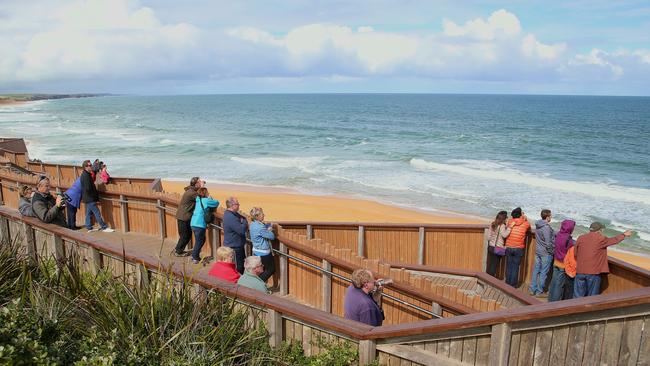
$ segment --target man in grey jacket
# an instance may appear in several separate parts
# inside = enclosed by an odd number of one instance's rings
[[[66,222],[64,214],[64,202],[63,197],[59,196],[55,198],[50,194],[50,180],[44,177],[39,180],[37,185],[37,189],[32,198],[32,209],[35,216],[45,223],[52,223],[66,228]]]
[[[536,221],[535,225],[536,227],[535,233],[536,243],[534,268],[532,275],[530,289],[530,293],[535,296],[543,293],[549,271],[553,262],[555,233],[549,224],[552,217],[551,211],[544,208],[541,212],[541,220]]]

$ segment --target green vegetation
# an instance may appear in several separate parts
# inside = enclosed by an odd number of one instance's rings
[[[15,241],[10,243],[0,243],[0,364],[13,365],[221,365],[350,365],[357,360],[356,348],[347,343],[337,344],[319,341],[319,347],[324,350],[317,356],[305,357],[300,344],[285,344],[276,351],[268,347],[267,334],[255,310],[213,292],[195,294],[190,283],[180,283],[170,275],[157,278],[146,290],[131,286],[128,280],[105,272],[94,275],[79,272],[73,261],[59,265],[53,261],[31,262],[22,256]]]

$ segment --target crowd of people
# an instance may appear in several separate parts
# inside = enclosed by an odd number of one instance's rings
[[[21,215],[35,217],[43,222],[54,224],[74,230],[78,230],[76,222],[76,214],[83,201],[85,205],[85,226],[88,232],[98,231],[109,232],[115,232],[104,221],[97,205],[99,201],[99,195],[96,184],[108,184],[110,177],[106,165],[96,159],[97,165],[91,164],[90,160],[85,160],[82,164],[82,173],[73,183],[69,189],[62,193],[52,194],[50,179],[46,176],[40,176],[35,188],[24,185],[19,188],[19,210]],[[92,222],[93,216],[99,227],[95,228]]]
[[[599,222],[593,222],[589,228],[589,232],[580,236],[575,241],[572,236],[576,222],[569,219],[562,221],[558,233],[551,227],[552,213],[550,209],[543,209],[540,214],[540,219],[535,222],[535,245],[534,264],[530,280],[529,293],[534,296],[548,295],[548,301],[556,301],[600,294],[601,277],[608,273],[607,248],[620,242],[632,235],[630,230],[610,238],[603,235],[604,225]],[[521,261],[524,257],[526,246],[526,237],[531,230],[531,226],[521,207],[516,207],[511,213],[511,217],[508,221],[506,210],[498,212],[489,229],[486,272],[495,277],[502,258],[505,257],[505,282],[514,288],[518,287]],[[552,276],[546,293],[547,279],[549,274]]]
[[[535,224],[535,252],[529,290],[531,295],[538,296],[548,292],[548,301],[555,301],[599,294],[602,276],[608,274],[607,247],[617,244],[632,234],[629,230],[610,238],[603,235],[604,225],[593,221],[588,232],[574,240],[572,236],[576,223],[569,219],[562,221],[558,233],[551,227],[552,211],[544,208]],[[212,276],[266,293],[270,292],[266,282],[275,274],[275,263],[271,243],[275,238],[273,224],[266,222],[263,208],[253,207],[250,211],[250,223],[239,210],[240,203],[236,197],[226,199],[226,207],[222,222],[224,238],[223,246],[216,250],[216,261],[208,272]],[[41,176],[35,188],[21,186],[19,192],[20,197],[19,210],[22,215],[36,217],[45,223],[52,223],[76,230],[76,213],[83,201],[85,208],[85,227],[89,232],[100,230],[107,232],[115,231],[105,223],[97,206],[99,199],[97,185],[109,183],[110,178],[106,165],[98,160],[93,163],[86,159],[82,164],[83,172],[63,194],[51,195],[50,179]],[[495,277],[501,261],[505,256],[505,283],[518,288],[521,262],[525,255],[528,235],[532,228],[522,208],[518,207],[511,211],[509,220],[507,211],[499,211],[489,227],[486,272]],[[178,257],[190,256],[194,264],[201,263],[201,250],[205,242],[207,227],[213,222],[214,212],[221,203],[210,196],[204,180],[194,176],[181,198],[176,214],[179,238],[173,252]],[[351,283],[346,292],[344,306],[345,317],[375,326],[381,325],[384,317],[381,307],[382,281],[375,278],[375,274],[367,269],[358,269],[352,273]],[[246,257],[245,245],[249,239],[252,244],[252,255]],[[194,245],[191,251],[185,250],[194,235]],[[98,224],[98,230],[92,224],[92,216]],[[547,278],[550,273],[551,277],[548,287]]]

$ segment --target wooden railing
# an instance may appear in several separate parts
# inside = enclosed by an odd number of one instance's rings
[[[487,225],[439,225],[405,224],[351,223],[305,222],[279,222],[285,230],[324,240],[340,248],[350,249],[367,258],[409,264],[425,265],[437,268],[441,267],[484,272],[485,268],[487,248]],[[603,293],[610,293],[650,286],[650,271],[638,267],[609,256],[610,273],[602,285]],[[527,238],[525,257],[520,267],[520,284],[529,281],[533,267],[535,242],[534,235],[530,234]],[[497,277],[503,280],[505,272],[505,260],[502,260],[497,272]]]
[[[380,364],[400,365],[455,364],[481,365],[578,364],[586,365],[605,364],[647,364],[650,360],[650,296],[650,287],[619,293],[523,307],[487,313],[482,313],[404,324],[389,325],[375,328],[346,320],[326,312],[222,281],[201,273],[190,273],[183,265],[175,264],[166,269],[161,268],[157,256],[142,254],[135,256],[124,253],[121,246],[84,234],[43,223],[35,219],[22,217],[14,211],[0,206],[0,240],[4,241],[17,236],[21,237],[26,253],[33,258],[52,255],[59,261],[76,259],[80,267],[88,271],[96,271],[105,267],[118,275],[129,276],[137,285],[145,286],[168,270],[180,279],[188,278],[201,288],[220,292],[250,306],[249,310],[261,316],[269,333],[269,341],[273,347],[286,340],[301,341],[310,352],[318,352],[310,342],[322,334],[331,339],[349,340],[358,346],[361,365],[378,358]]]

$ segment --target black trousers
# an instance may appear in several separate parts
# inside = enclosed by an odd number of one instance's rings
[[[262,272],[259,276],[265,283],[275,272],[275,260],[273,254],[268,254],[270,255],[262,256],[260,257],[263,265],[264,267],[264,272]]]
[[[499,256],[494,253],[494,247],[490,246],[488,246],[487,258],[486,273],[494,277],[496,277],[496,272],[501,260],[502,256]]]
[[[175,252],[179,254],[183,252],[190,241],[192,236],[192,232],[190,224],[190,221],[177,220],[179,238],[175,248]]]
[[[243,246],[239,246],[241,247],[231,247],[233,250],[235,254],[235,258],[236,268],[239,273],[242,274],[244,273],[244,263],[246,256],[245,251],[245,247]]]

